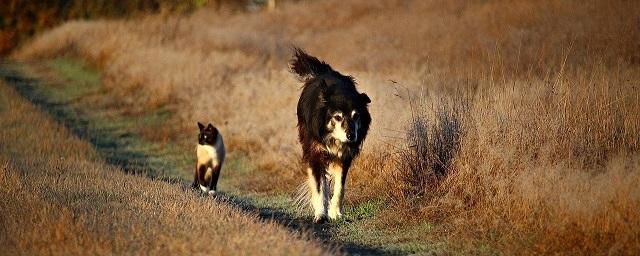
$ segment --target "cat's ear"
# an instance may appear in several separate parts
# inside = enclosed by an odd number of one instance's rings
[[[199,129],[201,132],[203,130],[205,126],[201,123],[199,122],[197,122]]]

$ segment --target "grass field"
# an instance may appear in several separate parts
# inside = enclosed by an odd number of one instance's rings
[[[373,125],[362,154],[349,175],[347,201],[354,223],[331,223],[320,238],[391,252],[390,245],[401,244],[399,252],[439,250],[471,253],[584,254],[632,254],[640,249],[640,172],[640,57],[638,49],[640,4],[633,1],[491,1],[307,1],[283,5],[271,12],[233,14],[204,9],[187,16],[147,16],[132,20],[106,20],[68,23],[45,33],[13,54],[14,59],[50,65],[58,77],[68,74],[75,81],[93,79],[94,88],[79,84],[74,88],[53,90],[48,97],[58,99],[88,92],[74,108],[79,109],[100,101],[99,118],[89,118],[87,124],[107,128],[120,122],[123,135],[110,144],[119,155],[127,145],[137,145],[134,151],[151,157],[151,176],[165,179],[190,177],[189,157],[195,140],[195,121],[211,121],[221,130],[233,160],[225,167],[221,187],[261,211],[287,212],[286,220],[304,215],[285,202],[303,180],[294,114],[300,85],[286,67],[294,43],[357,79],[359,88],[370,96]],[[78,59],[99,75],[73,74]],[[131,159],[124,153],[115,162]]]

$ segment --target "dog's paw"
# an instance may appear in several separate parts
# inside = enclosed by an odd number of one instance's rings
[[[324,215],[320,215],[322,216],[315,216],[313,220],[314,224],[322,224],[326,222],[327,222],[327,217]]]
[[[214,190],[210,190],[209,192],[208,190],[208,195],[211,196],[215,196],[216,195],[216,191]]]
[[[342,211],[338,210],[332,210],[330,209],[328,213],[329,219],[334,220],[336,220],[342,218],[343,214]]]

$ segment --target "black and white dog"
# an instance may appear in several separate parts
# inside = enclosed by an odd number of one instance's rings
[[[327,220],[327,214],[330,219],[339,219],[342,215],[342,202],[347,174],[353,159],[358,155],[368,131],[371,121],[368,105],[371,101],[367,95],[356,90],[354,78],[340,74],[325,63],[297,48],[290,64],[291,71],[297,74],[304,84],[297,108],[299,138],[303,152],[303,160],[307,164],[308,184],[311,195],[311,202],[314,212],[314,223],[321,223]],[[329,202],[329,193],[330,181],[333,181],[333,191]]]

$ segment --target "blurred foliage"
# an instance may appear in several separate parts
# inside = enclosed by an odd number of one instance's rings
[[[185,14],[209,5],[219,8],[224,5],[239,10],[247,2],[240,0],[192,0],[188,1],[168,0],[54,0],[40,1],[18,0],[4,0],[0,7],[0,56],[8,54],[14,48],[23,42],[46,29],[68,20],[78,19],[113,18],[136,16],[147,13],[176,13]]]

